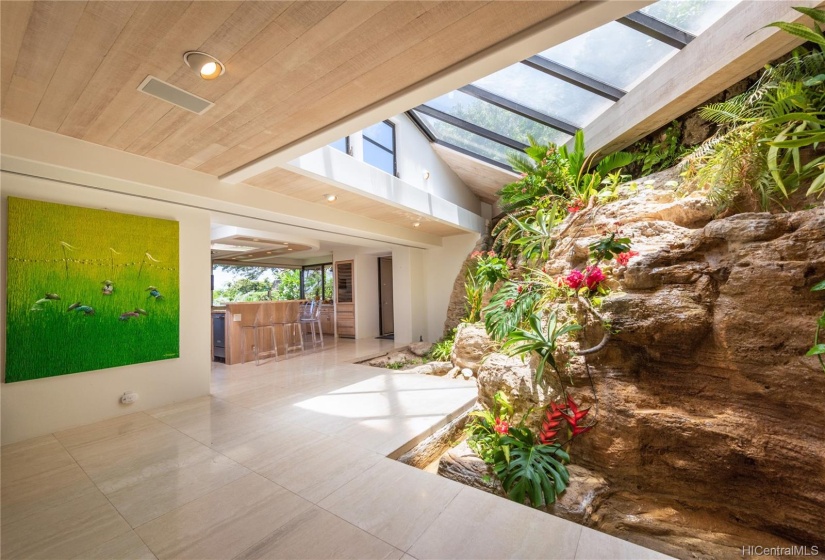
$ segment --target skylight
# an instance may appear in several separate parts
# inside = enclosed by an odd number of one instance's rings
[[[585,127],[736,5],[739,0],[661,0],[643,9],[604,25],[417,107],[408,113],[431,141],[509,170],[507,153],[522,150],[531,138],[540,143],[564,143],[579,129]]]

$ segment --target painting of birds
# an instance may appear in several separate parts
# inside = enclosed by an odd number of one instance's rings
[[[145,291],[150,291],[149,296],[155,298],[155,300],[163,299],[163,296],[158,290],[155,286],[148,286]]]
[[[71,311],[76,309],[80,307],[83,304],[79,301],[77,301],[69,306],[67,309],[67,311]]]
[[[140,308],[135,308],[134,312],[140,315],[148,316],[148,312],[145,310]]]
[[[94,315],[95,311],[92,307],[84,305],[80,305],[74,309],[74,311],[83,313],[86,315]]]
[[[112,294],[114,290],[114,284],[112,281],[108,280],[103,280],[105,281],[101,282],[102,286],[102,294],[105,295],[112,295]]]
[[[121,314],[119,318],[120,321],[127,321],[132,318],[136,318],[140,317],[140,314],[136,312],[128,312]]]
[[[44,299],[48,300],[61,300],[60,296],[54,293],[45,293]]]

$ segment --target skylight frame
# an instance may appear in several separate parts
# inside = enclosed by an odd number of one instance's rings
[[[548,76],[585,92],[589,96],[596,96],[614,103],[621,99],[627,92],[650,75],[642,73],[635,81],[625,84],[625,90],[595,76],[582,72],[542,55],[543,52],[516,63]],[[496,83],[495,93],[473,82],[456,90],[568,135],[573,135],[579,129],[590,124],[605,108],[595,109],[604,103],[590,105],[590,116],[585,116],[583,124],[579,126],[563,119],[536,109],[536,103],[531,107],[502,94],[502,88]],[[686,30],[638,11],[614,21],[665,45],[680,50],[697,37]],[[437,110],[422,104],[414,109],[432,118],[446,123],[498,144],[507,149],[514,150],[519,141]],[[454,144],[442,138],[410,110],[407,114],[430,141],[496,166],[512,171],[511,167],[491,158]],[[523,92],[525,78],[516,73],[519,78],[520,96],[523,101],[528,101]],[[659,58],[656,64],[657,68],[675,54],[672,50],[667,55]],[[570,89],[566,89],[556,97],[570,99]],[[728,12],[723,12],[720,18]]]

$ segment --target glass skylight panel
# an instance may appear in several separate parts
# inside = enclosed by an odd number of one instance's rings
[[[623,90],[628,91],[672,56],[678,53],[677,49],[617,22],[611,22],[540,53],[540,56]]]
[[[503,145],[452,125],[414,110],[416,115],[438,139],[509,166],[506,154],[515,151]]]
[[[393,129],[392,126],[382,121],[363,130],[363,135],[367,137],[388,150],[393,151],[394,147]]]
[[[550,142],[557,143],[566,141],[569,136],[562,132],[539,123],[531,119],[526,118],[460,91],[454,91],[426,103],[430,107],[524,144],[529,144],[528,135],[533,137],[537,142],[546,144]]]
[[[564,121],[578,127],[583,127],[588,124],[610,106],[613,102],[605,98],[589,92],[571,84],[519,63],[506,68],[475,82],[475,86],[514,101],[520,104]]]
[[[661,0],[640,10],[643,13],[670,25],[697,36],[703,32],[735,6],[740,0]]]

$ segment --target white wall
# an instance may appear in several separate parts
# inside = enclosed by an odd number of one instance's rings
[[[427,297],[427,286],[425,281],[424,258],[424,251],[413,248],[394,248],[392,253],[393,263],[393,300],[395,319],[395,335],[394,339],[397,344],[405,344],[418,341],[421,337],[428,340],[427,323],[428,312]],[[438,274],[435,270],[430,272]]]
[[[454,282],[466,258],[472,251],[479,238],[476,234],[461,235],[443,238],[443,244],[441,248],[429,249],[422,252],[423,258],[422,270],[427,271],[424,280],[426,284],[427,332],[424,339],[433,342],[442,337],[447,311]]]
[[[116,416],[208,394],[210,383],[210,212],[142,198],[92,189],[48,179],[28,177],[0,171],[3,224],[7,214],[7,196],[13,196],[94,208],[106,208],[113,211],[176,220],[180,222],[180,358],[0,385],[0,401],[2,405],[2,444],[9,443]],[[7,228],[3,226],[0,230],[0,275],[5,279]],[[4,351],[6,286],[4,281],[0,298],[0,337]],[[140,394],[140,400],[132,405],[120,405],[119,396],[128,389]],[[78,176],[74,173],[72,180],[77,183]]]

